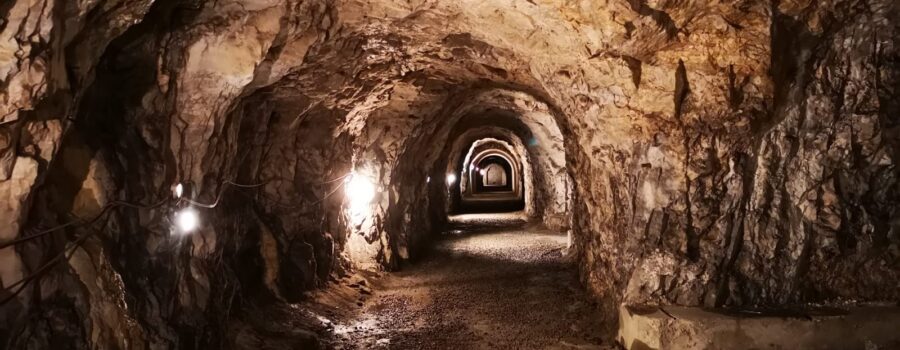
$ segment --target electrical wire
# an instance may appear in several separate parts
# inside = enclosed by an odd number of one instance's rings
[[[287,209],[300,209],[304,206],[298,205],[288,204],[272,198],[268,196],[267,197],[264,193],[260,193],[260,198],[273,204],[280,207]],[[310,203],[310,205],[315,205],[319,204],[323,202],[328,198],[339,190],[345,185],[343,183],[327,193],[324,197],[320,198],[314,202]],[[324,184],[333,183],[339,180],[345,179],[353,174],[351,172],[340,177],[329,180],[324,182],[316,183],[314,184]]]
[[[56,226],[55,226],[35,234],[0,243],[0,250],[24,242],[45,236],[51,233],[73,226],[77,225],[81,226],[78,219]],[[163,205],[170,200],[166,198],[157,203],[146,205],[133,203],[125,201],[113,201],[106,204],[101,211],[101,215],[106,211],[114,207],[121,206],[137,209],[153,209]],[[179,202],[184,201],[194,205],[206,208],[216,208],[226,187],[225,185],[218,194],[215,202],[211,204],[206,204],[198,202],[185,198],[179,199]],[[253,188],[263,186],[266,182],[255,184],[242,184],[227,180],[223,183],[242,188]],[[92,221],[100,215],[90,220]]]
[[[245,188],[253,188],[260,187],[268,183],[268,181],[260,182],[262,183],[252,184],[244,184],[236,183],[232,181],[228,180],[225,180],[224,183],[229,184],[236,187]]]
[[[121,206],[139,209],[152,209],[161,206],[170,200],[167,198],[159,202],[149,205],[144,205],[123,201],[113,201],[106,204],[98,215],[82,224],[81,219],[75,219],[64,224],[58,225],[42,231],[36,234],[23,237],[6,242],[0,243],[0,250],[4,249],[11,246],[42,237],[54,232],[73,226],[82,226],[91,224],[97,220],[109,210],[115,207]]]
[[[0,243],[0,250],[25,242],[33,240],[70,227],[91,227],[102,218],[110,213],[112,208],[121,207],[127,207],[137,209],[155,209],[171,201],[169,197],[158,202],[148,205],[117,200],[106,203],[98,214],[88,220],[76,219],[63,224],[52,227],[36,234]],[[73,253],[90,237],[100,230],[93,230],[76,240],[71,249],[67,248],[51,259],[29,275],[8,286],[3,286],[4,291],[19,287],[9,295],[0,300],[0,306],[5,304],[19,295],[27,286],[31,282],[39,278],[57,263],[70,259]],[[180,199],[179,203],[183,200],[193,204],[207,208],[214,208],[219,202],[227,186],[223,186],[216,199],[212,205],[206,205],[184,198]],[[243,188],[253,188],[261,186],[266,183],[246,185],[227,180],[225,184]]]
[[[338,185],[340,186],[335,187],[332,191],[328,193],[323,197],[317,201],[312,203],[314,205],[318,204],[322,202],[338,191],[340,189],[343,187],[343,184]]]
[[[326,184],[333,183],[333,182],[341,180],[353,175],[352,172],[339,177],[333,179],[318,183],[319,184]]]
[[[15,298],[33,281],[39,278],[51,268],[61,261],[70,259],[74,252],[90,237],[100,230],[92,230],[76,240],[71,249],[67,248],[45,263],[35,271],[24,277],[18,281],[8,286],[4,286],[4,290],[11,290],[17,286],[20,287],[0,301],[0,306],[4,305]],[[90,227],[109,213],[111,208],[122,205],[126,202],[115,201],[107,204],[101,212],[90,220],[80,226]],[[53,229],[53,231],[69,226],[76,221],[73,221],[65,225],[60,225]],[[130,206],[137,207],[138,205],[127,203]],[[144,206],[151,208],[158,205],[155,204],[150,206]],[[34,239],[36,236],[29,236],[29,239]]]
[[[32,273],[7,287],[3,288],[7,290],[11,290],[19,285],[20,287],[0,301],[0,306],[4,305],[16,297],[27,287],[29,283],[37,279],[58,263],[62,261],[70,259],[74,253],[89,237],[94,235],[96,231],[91,231],[78,239],[71,248],[66,248],[53,258]]]
[[[11,246],[27,241],[41,237],[57,231],[68,227],[77,224],[77,221],[72,221],[65,224],[59,225],[46,230],[40,232],[36,234],[18,238],[0,244],[0,250],[4,249]]]
[[[314,202],[310,203],[310,205],[317,205],[323,202],[343,187],[345,185],[342,183],[326,194],[321,198],[320,198]],[[298,206],[293,206],[296,207],[300,207]],[[333,182],[335,181],[330,181]]]
[[[214,202],[209,204],[204,203],[196,201],[183,197],[178,201],[183,201],[188,203],[194,206],[210,209],[215,208],[219,203],[225,191],[227,190],[228,186],[221,186],[221,188],[217,194]],[[253,188],[263,186],[268,182],[264,182],[256,184],[241,184],[228,180],[227,180],[222,183],[230,185],[241,188]]]
[[[166,198],[158,202],[147,205],[118,200],[110,202],[104,205],[100,212],[89,220],[76,219],[63,224],[52,227],[35,234],[0,243],[0,250],[25,242],[33,240],[70,227],[91,227],[102,218],[110,213],[112,208],[121,207],[127,207],[137,209],[154,209],[162,206],[172,199]],[[4,291],[19,287],[9,295],[0,300],[0,305],[4,305],[18,296],[32,281],[36,280],[59,262],[69,260],[76,250],[90,237],[101,230],[92,230],[83,236],[78,238],[71,248],[66,248],[29,275],[8,286],[3,286]],[[206,208],[216,208],[228,186],[222,186],[213,203],[207,204],[184,198],[178,198],[176,206],[183,201],[195,206]],[[255,184],[243,184],[234,182],[226,179],[223,184],[243,188],[254,188],[264,186],[266,182]],[[317,204],[323,201],[339,190],[343,185],[342,183],[322,198],[313,204]],[[352,174],[348,174],[324,183],[331,183],[345,178]]]

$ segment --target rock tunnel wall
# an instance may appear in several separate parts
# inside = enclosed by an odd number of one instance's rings
[[[585,278],[603,300],[713,306],[793,305],[809,302],[837,302],[866,300],[897,301],[896,288],[889,287],[897,277],[897,120],[894,116],[895,103],[884,97],[894,94],[895,81],[886,84],[885,77],[896,76],[896,50],[889,33],[895,33],[896,4],[873,2],[844,2],[822,8],[814,2],[800,3],[783,2],[774,6],[743,6],[717,17],[693,14],[677,8],[661,9],[678,36],[691,32],[685,43],[656,54],[656,62],[670,64],[642,65],[639,89],[652,95],[658,83],[669,86],[665,106],[648,104],[639,116],[644,122],[630,124],[644,135],[617,147],[583,135],[579,142],[593,145],[593,154],[575,151],[576,181],[582,206],[576,213]]]
[[[454,125],[466,114],[501,110],[520,117],[530,129],[557,128],[563,173],[534,177],[572,181],[536,198],[551,224],[573,229],[575,257],[584,280],[611,319],[620,302],[729,306],[898,300],[900,209],[898,177],[898,4],[890,0],[677,2],[612,0],[564,4],[509,1],[416,2],[390,1],[16,0],[0,6],[0,243],[40,235],[0,251],[1,284],[0,341],[14,348],[45,348],[49,339],[63,339],[80,347],[210,347],[225,343],[244,330],[228,320],[253,300],[301,301],[304,292],[354,269],[396,268],[414,257],[443,218],[440,188],[424,186],[427,175],[441,180]],[[184,183],[191,200],[218,205],[202,212],[203,227],[192,236],[172,235],[172,190],[175,183]],[[378,188],[368,216],[358,223],[347,216],[342,177],[352,171],[371,177]],[[74,220],[79,223],[44,235],[39,233]],[[562,210],[557,197],[573,203]]]

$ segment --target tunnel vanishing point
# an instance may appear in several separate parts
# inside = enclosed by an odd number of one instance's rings
[[[574,0],[1,0],[0,5],[0,349],[899,349],[900,343],[900,2],[893,0]]]

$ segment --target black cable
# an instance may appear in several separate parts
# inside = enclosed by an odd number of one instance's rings
[[[83,223],[80,223],[80,218],[48,229],[36,234],[18,238],[13,240],[2,243],[0,243],[0,250],[4,249],[11,246],[45,236],[49,234],[66,228],[72,226],[83,226],[87,224]],[[166,199],[151,205],[144,205],[121,201],[113,201],[108,203],[102,208],[101,213],[88,221],[89,224],[94,222],[107,211],[113,207],[122,206],[139,209],[152,209],[160,206],[166,203],[169,199]]]
[[[341,180],[353,175],[352,173],[348,173],[344,175],[333,179],[318,183],[319,184],[327,184],[332,183],[336,181]]]
[[[241,184],[228,180],[227,179],[224,183],[243,188],[253,188],[260,187],[268,183],[268,181],[260,182],[262,183],[252,184]]]
[[[215,200],[212,204],[207,204],[199,202],[186,198],[182,197],[179,201],[184,201],[192,205],[204,208],[211,209],[216,207],[219,203],[224,193],[228,187],[223,185],[216,196]],[[253,188],[263,186],[268,182],[264,182],[256,184],[240,184],[229,180],[225,180],[224,184],[242,188]]]
[[[158,202],[148,205],[116,200],[105,204],[100,212],[89,220],[76,219],[66,223],[49,228],[36,234],[11,240],[0,244],[0,250],[48,235],[52,233],[72,226],[85,227],[91,227],[103,217],[110,213],[111,209],[121,206],[137,209],[155,209],[170,201],[169,197]],[[20,287],[0,301],[1,306],[16,298],[30,283],[40,277],[56,264],[62,261],[70,259],[72,255],[87,239],[101,230],[91,230],[90,232],[77,239],[71,249],[65,249],[29,275],[8,286],[3,286],[4,290]],[[184,201],[196,206],[207,208],[216,208],[228,186],[222,186],[213,204],[205,204],[181,197],[178,202]],[[240,184],[226,179],[225,184],[241,188],[254,188],[262,186],[267,182],[255,184]],[[316,203],[321,202],[339,189],[342,185],[336,188]],[[351,174],[335,179],[330,182],[345,178]]]
[[[271,198],[262,193],[261,192],[260,197],[264,200],[270,202],[277,206],[287,209],[300,209],[304,206],[298,205],[288,204],[280,201],[276,199]],[[324,195],[322,198],[317,199],[316,201],[309,204],[310,205],[315,205],[320,204],[343,187],[343,183]],[[334,180],[329,182],[335,182]]]
[[[72,226],[87,227],[91,227],[98,221],[105,216],[110,213],[113,208],[121,206],[139,209],[153,209],[161,206],[170,200],[167,198],[156,203],[149,205],[138,204],[118,200],[107,203],[99,213],[89,220],[83,220],[77,219],[61,225],[45,230],[38,234],[25,237],[3,243],[0,247],[2,249],[24,242],[29,241]],[[27,287],[29,283],[37,279],[57,263],[72,258],[67,249],[63,249],[63,251],[36,270],[13,284],[2,287],[6,290],[21,286],[10,295],[0,300],[0,307],[16,297]],[[74,251],[78,248],[91,236],[100,230],[93,230],[76,240],[70,252],[74,255]]]
[[[11,246],[45,236],[51,233],[76,225],[83,226],[79,219],[76,219],[61,225],[55,226],[40,232],[36,234],[23,237],[0,243],[0,250],[4,249]],[[147,205],[118,200],[107,203],[102,209],[100,215],[112,207],[123,206],[138,209],[153,209],[161,206],[170,200],[166,198],[157,203]],[[218,203],[226,187],[224,185],[215,202],[211,205],[201,203],[184,198],[180,199],[188,202],[192,204],[206,208],[214,208]],[[265,182],[257,184],[244,184],[236,183],[227,179],[224,183],[237,187],[246,188],[253,188],[265,185]],[[90,220],[92,222],[99,217],[99,215]]]
[[[4,305],[15,298],[33,281],[39,278],[51,268],[61,261],[68,260],[81,245],[90,237],[100,230],[91,230],[83,236],[77,239],[71,249],[67,248],[48,261],[35,271],[24,277],[18,281],[8,286],[4,286],[4,289],[9,290],[20,285],[20,287],[0,301],[0,306]],[[87,222],[85,226],[90,227],[102,217],[111,211],[108,210],[114,206],[108,206],[91,220]]]
[[[65,224],[56,226],[36,234],[18,238],[0,244],[0,250],[4,249],[11,246],[27,241],[41,237],[65,228],[76,224],[78,221],[72,221]]]
[[[215,202],[208,204],[199,202],[185,198],[181,200],[193,205],[204,208],[213,208],[217,206],[225,189],[224,187],[217,196]],[[291,209],[300,209],[302,206],[288,204],[272,198],[268,197],[264,193],[260,193],[260,197],[264,200],[284,208]],[[329,192],[323,197],[310,204],[315,205],[321,203],[339,190],[343,185],[343,183]],[[236,187],[247,188],[253,188],[265,185],[268,181],[261,183],[248,185],[235,183],[230,181],[225,182]],[[344,175],[324,182],[316,183],[313,185],[319,185],[332,183],[346,178],[352,175],[352,172]]]

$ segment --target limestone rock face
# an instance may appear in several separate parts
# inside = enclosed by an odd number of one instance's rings
[[[899,4],[892,0],[674,1],[638,0],[570,1],[226,0],[13,0],[0,3],[0,301],[0,342],[12,348],[45,348],[47,339],[63,339],[82,348],[210,348],[234,343],[228,326],[252,302],[298,302],[309,291],[353,270],[395,269],[416,258],[446,218],[449,199],[443,181],[460,139],[473,135],[504,139],[527,153],[533,219],[572,233],[574,256],[584,282],[611,318],[623,303],[734,306],[897,301],[900,297],[900,186]],[[171,197],[177,183],[202,218],[196,233],[184,236],[172,228],[175,212],[190,203]],[[355,196],[344,188],[348,173],[371,181],[376,193],[357,216],[350,213]]]

